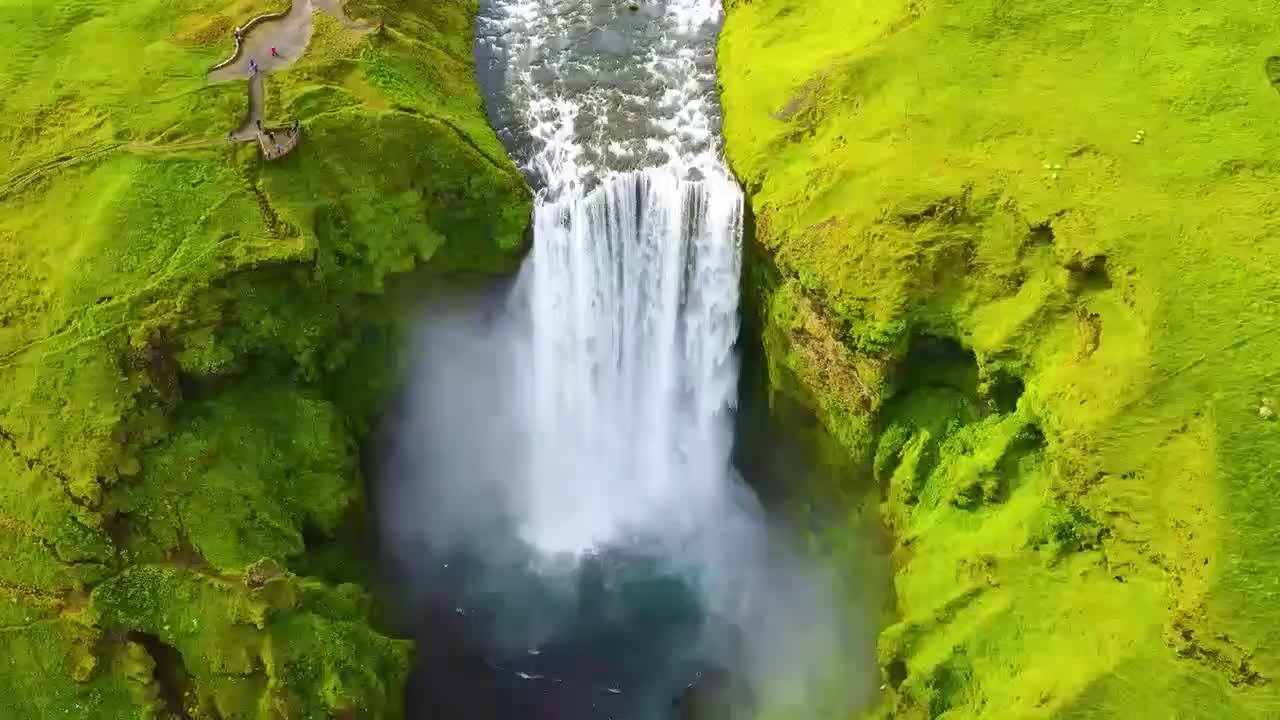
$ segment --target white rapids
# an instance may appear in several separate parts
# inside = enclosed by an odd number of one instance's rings
[[[806,568],[770,531],[759,502],[731,465],[738,383],[739,281],[745,213],[744,195],[722,157],[714,48],[722,13],[718,0],[639,0],[635,10],[619,0],[484,0],[477,26],[478,73],[495,128],[535,189],[533,247],[510,291],[485,308],[458,308],[426,323],[393,476],[382,501],[384,530],[424,593],[448,593],[458,616],[485,636],[489,654],[522,687],[563,696],[597,681],[582,677],[584,659],[616,661],[602,695],[592,690],[583,700],[597,718],[607,702],[670,708],[669,689],[684,689],[689,661],[713,661],[746,677],[757,695],[805,697],[810,670],[822,666],[816,648],[833,641],[831,609]]]
[[[541,197],[535,210],[535,245],[523,285],[532,317],[531,441],[527,476],[527,510],[520,534],[541,550],[582,552],[623,540],[632,534],[669,536],[673,530],[692,531],[711,518],[730,478],[731,410],[736,394],[737,371],[735,357],[742,199],[733,181],[718,177],[695,182],[682,179],[673,167],[607,175],[600,186],[583,196],[573,192],[555,202]]]
[[[738,367],[735,352],[744,203],[742,192],[725,165],[719,144],[713,56],[720,4],[706,0],[675,0],[642,8],[631,32],[606,33],[610,13],[621,23],[630,10],[616,2],[595,5],[564,0],[498,0],[482,17],[504,71],[503,86],[512,118],[530,137],[526,169],[540,187],[534,211],[534,245],[517,287],[517,300],[528,309],[531,361],[526,383],[529,438],[518,513],[521,538],[547,554],[586,552],[639,540],[690,543],[742,502],[730,462]],[[619,84],[590,81],[603,75]]]

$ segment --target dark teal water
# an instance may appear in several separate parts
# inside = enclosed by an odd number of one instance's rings
[[[694,699],[729,683],[738,649],[737,629],[708,615],[687,579],[664,570],[659,560],[632,553],[612,552],[592,557],[560,573],[515,562],[504,568],[473,564],[464,556],[434,557],[433,571],[416,579],[426,591],[419,617],[424,622],[417,676],[409,698],[414,718],[572,719],[656,720],[691,717]]]

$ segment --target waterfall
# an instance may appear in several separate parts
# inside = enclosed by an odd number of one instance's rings
[[[520,532],[526,541],[545,552],[582,552],[654,532],[688,539],[711,517],[730,472],[731,411],[736,395],[737,370],[735,356],[742,198],[735,184],[725,178],[688,182],[669,166],[609,175],[591,192],[570,192],[560,199],[539,198],[534,216],[535,242],[522,292],[527,294],[532,325],[531,414],[532,443],[526,477],[528,504]]]
[[[477,46],[483,80],[489,72],[491,116],[536,187],[533,248],[512,298],[527,328],[527,366],[520,382],[525,445],[511,510],[521,539],[544,555],[579,555],[612,547],[662,546],[702,582],[716,584],[710,563],[734,518],[750,514],[742,529],[756,526],[758,511],[731,469],[732,422],[737,388],[738,291],[744,199],[723,158],[718,137],[719,113],[714,74],[714,42],[722,11],[715,0],[644,2],[633,10],[611,0],[492,0],[480,14]],[[738,537],[739,553],[751,543]]]
[[[744,198],[720,150],[714,50],[722,10],[715,0],[640,0],[634,9],[616,0],[485,0],[477,25],[478,72],[494,127],[535,188],[532,250],[513,284],[499,299],[434,308],[419,340],[414,385],[382,510],[384,527],[408,576],[424,596],[447,597],[449,617],[483,639],[483,654],[508,693],[526,692],[555,707],[548,718],[667,718],[673,699],[710,669],[749,676],[754,690],[806,661],[797,648],[828,628],[829,607],[805,594],[813,583],[771,537],[759,502],[730,465],[738,376],[736,351]],[[532,717],[525,704],[502,720]]]

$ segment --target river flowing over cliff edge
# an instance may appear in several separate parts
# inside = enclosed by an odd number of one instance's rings
[[[476,53],[491,120],[536,190],[532,252],[511,287],[493,296],[435,306],[423,326],[412,394],[384,511],[400,563],[430,603],[452,605],[453,625],[472,638],[511,706],[493,710],[549,717],[669,717],[690,689],[717,686],[721,704],[741,711],[764,698],[801,697],[806,678],[835,647],[834,614],[819,574],[805,566],[770,527],[758,500],[731,465],[738,373],[738,300],[744,214],[743,194],[722,159],[713,52],[722,10],[708,0],[678,0],[637,5],[512,0],[488,3],[478,21]]]

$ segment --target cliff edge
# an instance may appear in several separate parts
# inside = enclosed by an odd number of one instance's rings
[[[300,122],[306,139],[290,156],[266,165],[253,147],[227,137],[245,116],[247,83],[205,84],[205,71],[232,51],[234,26],[285,4],[219,0],[71,0],[53,3],[0,0],[0,37],[8,51],[0,87],[7,129],[0,133],[0,154],[11,159],[0,178],[0,370],[0,718],[232,717],[236,718],[399,717],[411,647],[380,626],[366,589],[372,576],[361,548],[364,506],[358,450],[373,413],[396,380],[397,288],[446,274],[510,271],[522,253],[530,193],[485,120],[470,58],[475,0],[368,0],[349,4],[350,15],[382,21],[377,33],[351,33],[328,15],[317,14],[306,55],[267,80],[264,115],[272,124]]]
[[[730,0],[719,52],[727,151],[750,196],[757,223],[749,265],[774,400],[806,406],[856,463],[842,483],[870,489],[890,530],[897,616],[877,642],[884,689],[878,714],[897,718],[1259,718],[1280,716],[1280,500],[1280,212],[1274,200],[1280,174],[1280,30],[1253,2],[1006,2],[1002,0]]]

